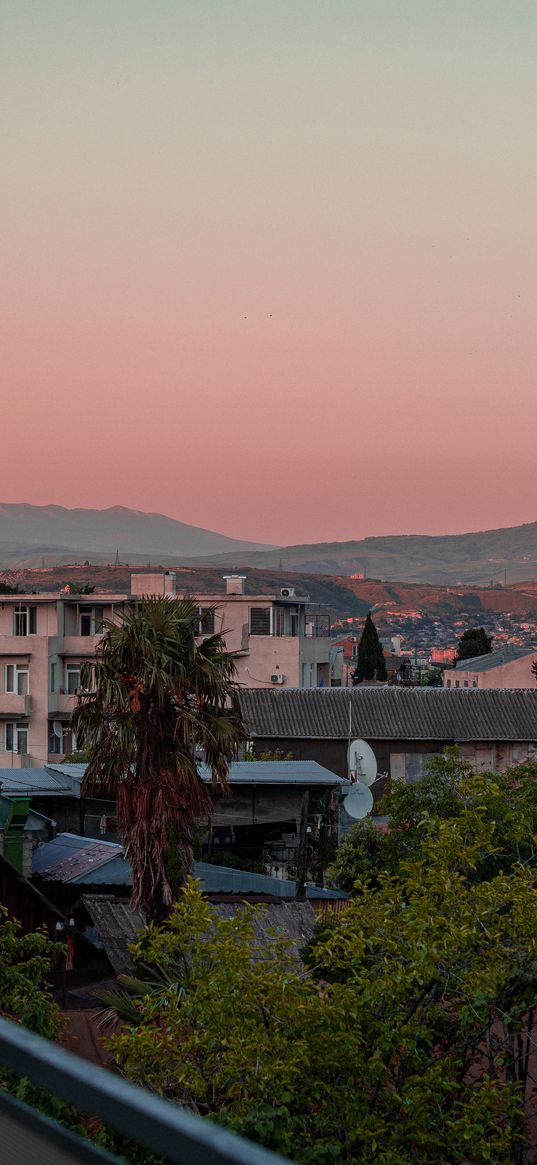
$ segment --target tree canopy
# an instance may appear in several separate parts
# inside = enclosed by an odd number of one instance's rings
[[[308,975],[304,975],[279,936],[261,952],[255,934],[255,907],[223,920],[190,882],[163,927],[151,926],[133,950],[136,959],[156,981],[151,990],[139,991],[126,1028],[110,1039],[116,1062],[129,1078],[306,1165],[346,1162],[357,1165],[507,1165],[520,1157],[527,1142],[526,1113],[535,1093],[528,1051],[537,982],[535,869],[521,864],[477,882],[473,871],[495,857],[494,824],[487,819],[487,803],[497,795],[489,788],[481,805],[468,805],[459,816],[442,819],[423,815],[419,853],[366,886],[318,941]]]
[[[234,662],[220,634],[208,635],[198,642],[199,610],[193,600],[146,599],[126,609],[120,624],[109,624],[93,659],[83,666],[81,680],[83,691],[73,718],[73,726],[90,758],[84,780],[84,791],[96,791],[116,799],[118,827],[133,874],[133,906],[144,910],[150,917],[162,917],[169,909],[174,894],[167,865],[171,830],[174,835],[173,874],[178,885],[183,883],[191,870],[193,833],[196,822],[212,810],[211,793],[199,777],[197,760],[201,752],[212,773],[214,781],[225,788],[229,764],[244,733],[237,706]]]
[[[492,637],[487,636],[483,627],[466,630],[462,635],[459,640],[456,658],[456,662],[468,659],[491,653],[492,649]]]
[[[382,831],[369,819],[357,822],[342,842],[328,872],[331,883],[354,894],[360,894],[362,885],[384,873],[397,874],[403,862],[420,856],[424,838],[422,822],[428,816],[436,820],[461,818],[472,808],[478,809],[494,829],[494,850],[475,869],[473,878],[485,878],[503,869],[511,870],[518,861],[537,865],[537,762],[518,765],[504,773],[474,773],[470,765],[462,760],[457,748],[448,748],[441,757],[431,757],[425,777],[415,784],[393,779],[377,807],[378,813],[386,817],[386,826]]]
[[[358,646],[357,665],[352,675],[353,686],[365,680],[369,681],[376,680],[383,681],[387,679],[386,665],[383,651],[375,625],[370,611],[366,618]]]

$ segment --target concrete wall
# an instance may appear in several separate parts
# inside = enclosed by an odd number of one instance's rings
[[[473,671],[460,668],[445,670],[443,677],[443,687],[454,687],[503,688],[535,688],[537,681],[532,672],[532,664],[537,661],[537,651],[517,659],[510,659],[506,658],[505,662],[485,671]]]

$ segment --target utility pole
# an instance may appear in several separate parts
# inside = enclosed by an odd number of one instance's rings
[[[309,790],[305,790],[302,800],[298,834],[297,860],[296,881],[296,900],[305,900],[305,887],[307,868],[307,829],[309,809]]]

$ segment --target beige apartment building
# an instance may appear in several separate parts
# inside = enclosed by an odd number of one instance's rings
[[[71,729],[71,718],[80,684],[80,672],[83,662],[93,657],[105,622],[118,620],[125,605],[144,595],[166,595],[179,597],[174,572],[132,575],[130,594],[96,593],[90,596],[59,593],[0,596],[0,767],[39,767],[77,749],[77,743]],[[310,688],[340,683],[330,646],[330,614],[309,604],[308,598],[296,596],[291,588],[283,588],[279,594],[249,596],[244,589],[245,577],[233,575],[225,577],[226,592],[221,595],[199,594],[192,596],[199,605],[199,637],[218,631],[223,632],[228,650],[235,652],[238,682],[247,687],[287,687]]]

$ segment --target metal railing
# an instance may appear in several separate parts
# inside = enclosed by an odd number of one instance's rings
[[[109,1126],[136,1144],[164,1157],[176,1165],[290,1165],[284,1159],[170,1103],[106,1070],[92,1065],[71,1053],[11,1022],[0,1018],[0,1069],[6,1069]],[[0,1088],[0,1139],[2,1159],[13,1165],[69,1165],[113,1165],[121,1160],[107,1152]]]

